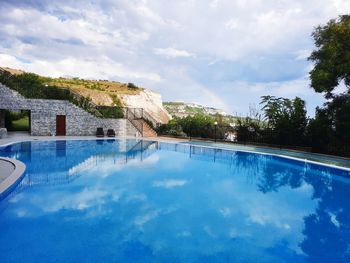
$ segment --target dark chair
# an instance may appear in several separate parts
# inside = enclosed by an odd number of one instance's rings
[[[107,132],[107,136],[110,137],[115,137],[116,135],[114,130],[112,129],[108,129]]]
[[[104,133],[103,128],[97,128],[96,133],[96,137],[104,137]]]

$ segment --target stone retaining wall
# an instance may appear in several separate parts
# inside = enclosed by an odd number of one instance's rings
[[[89,135],[95,135],[96,129],[102,126],[105,130],[110,129],[114,129],[117,136],[140,136],[140,134],[128,119],[106,119],[98,118],[86,112],[82,109],[67,101],[59,100],[27,99],[22,96],[18,93],[5,86],[0,84],[0,114],[1,116],[1,110],[30,110],[31,130],[31,135],[40,136],[56,135],[56,115],[66,115],[66,135],[72,136]],[[4,120],[0,116],[0,126]]]

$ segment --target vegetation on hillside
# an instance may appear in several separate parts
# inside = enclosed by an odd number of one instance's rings
[[[171,116],[175,118],[180,117],[186,117],[190,116],[194,117],[196,115],[204,115],[214,117],[219,114],[228,124],[237,122],[237,117],[235,116],[229,115],[223,112],[222,110],[203,106],[194,104],[193,103],[175,102],[163,102],[163,105]]]
[[[163,106],[164,105],[168,106],[166,105],[171,106],[177,106],[184,105],[184,103],[182,102],[163,102]]]
[[[103,92],[111,95],[122,94],[127,94],[131,95],[138,94],[142,89],[138,87],[132,83],[127,84],[113,81],[103,80],[89,80],[77,78],[58,78],[40,77],[40,80],[44,83],[50,86],[55,86],[64,87],[70,89],[79,93],[84,90],[99,92]]]
[[[4,78],[8,78],[10,75],[13,79],[12,82],[17,80],[21,84],[26,85],[27,92],[22,89],[23,94],[32,98],[40,97],[41,98],[46,97],[42,94],[45,93],[45,88],[51,88],[48,92],[52,92],[52,88],[65,88],[70,90],[86,98],[90,97],[91,101],[98,105],[109,106],[115,105],[122,106],[120,101],[115,103],[117,95],[135,95],[140,93],[143,88],[141,88],[132,83],[122,83],[114,81],[102,80],[89,80],[77,78],[53,78],[40,76],[35,74],[7,68],[1,69],[0,67],[0,80],[4,81]],[[41,92],[38,86],[42,86],[43,90]],[[8,84],[10,80],[6,80]]]
[[[263,96],[261,102],[263,113],[256,109],[251,109],[249,115],[245,117],[237,117],[234,123],[228,121],[225,117],[218,114],[213,116],[198,114],[194,116],[188,116],[184,118],[175,118],[166,125],[161,126],[158,131],[162,134],[177,136],[185,136],[206,138],[210,138],[220,140],[231,140],[239,142],[251,142],[269,144],[275,144],[289,146],[302,146],[306,141],[305,133],[307,122],[305,106],[305,102],[298,98],[291,100],[284,98],[278,98],[271,96]],[[234,139],[232,136],[234,133]]]
[[[117,95],[111,95],[113,103],[113,107],[103,106],[98,106],[92,103],[91,97],[85,97],[73,92],[69,89],[54,85],[48,85],[46,79],[35,74],[31,73],[12,74],[7,71],[0,71],[0,83],[1,83],[18,92],[23,96],[27,98],[40,99],[44,99],[67,100],[78,106],[97,117],[108,118],[123,118],[123,112],[122,105]]]
[[[169,124],[161,126],[158,131],[162,134],[208,138],[224,139],[227,134],[233,130],[235,134],[235,140],[239,142],[245,142],[307,147],[316,152],[346,156],[350,156],[350,34],[350,16],[346,15],[330,21],[326,25],[316,27],[312,35],[314,39],[316,48],[308,59],[315,63],[310,73],[311,87],[317,92],[323,93],[328,100],[323,107],[316,108],[315,118],[308,119],[306,115],[305,101],[298,97],[293,99],[279,98],[272,96],[263,96],[261,101],[262,113],[256,112],[244,118],[237,118],[233,129],[223,117],[215,116],[206,116],[199,112],[192,117],[180,118],[174,118]],[[342,84],[346,87],[346,91],[340,94],[335,92],[337,87]],[[169,105],[178,106],[177,102]],[[218,124],[214,125],[216,120]]]
[[[189,116],[182,118],[176,117],[170,120],[168,124],[161,125],[157,131],[161,134],[165,134],[175,136],[188,136],[195,137],[210,138],[214,135],[212,133],[214,125],[215,118],[211,116],[202,114],[197,114],[194,116]]]

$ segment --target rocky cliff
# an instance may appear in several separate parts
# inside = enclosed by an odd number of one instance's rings
[[[144,89],[137,94],[131,95],[127,94],[123,94],[119,95],[122,102],[126,107],[135,108],[142,108],[155,119],[160,123],[167,123],[171,118],[170,114],[167,111],[163,106],[162,98],[160,94],[150,90]]]
[[[224,116],[228,116],[228,114],[224,111],[223,110],[210,107],[206,107],[198,104],[193,103],[175,102],[164,102],[163,104],[164,108],[168,111],[168,113],[175,117],[180,117],[194,116],[195,114],[214,115],[218,114]]]

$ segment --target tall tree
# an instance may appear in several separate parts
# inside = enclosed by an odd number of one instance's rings
[[[333,91],[339,85],[341,81],[344,81],[349,93],[350,91],[350,15],[344,15],[336,19],[331,20],[325,25],[316,27],[312,35],[314,39],[316,50],[314,50],[309,58],[309,60],[315,63],[314,68],[310,71],[311,87],[317,92],[324,92],[327,98],[334,96]]]
[[[305,102],[298,97],[292,100],[285,98],[279,98],[272,96],[263,96],[261,103],[263,106],[263,110],[265,115],[265,119],[268,123],[271,128],[276,132],[276,136],[278,136],[277,142],[281,144],[293,145],[302,145],[305,140],[305,134],[307,123],[306,111],[305,106]]]
[[[350,15],[344,15],[329,21],[326,25],[316,27],[312,35],[314,39],[316,48],[308,59],[315,63],[313,68],[310,73],[311,87],[317,92],[324,92],[326,97],[330,100],[325,104],[323,108],[317,108],[316,113],[315,120],[311,121],[309,128],[309,132],[311,136],[313,148],[319,151],[346,156],[350,156],[350,82]],[[334,91],[342,81],[348,89],[342,94],[336,94]]]

